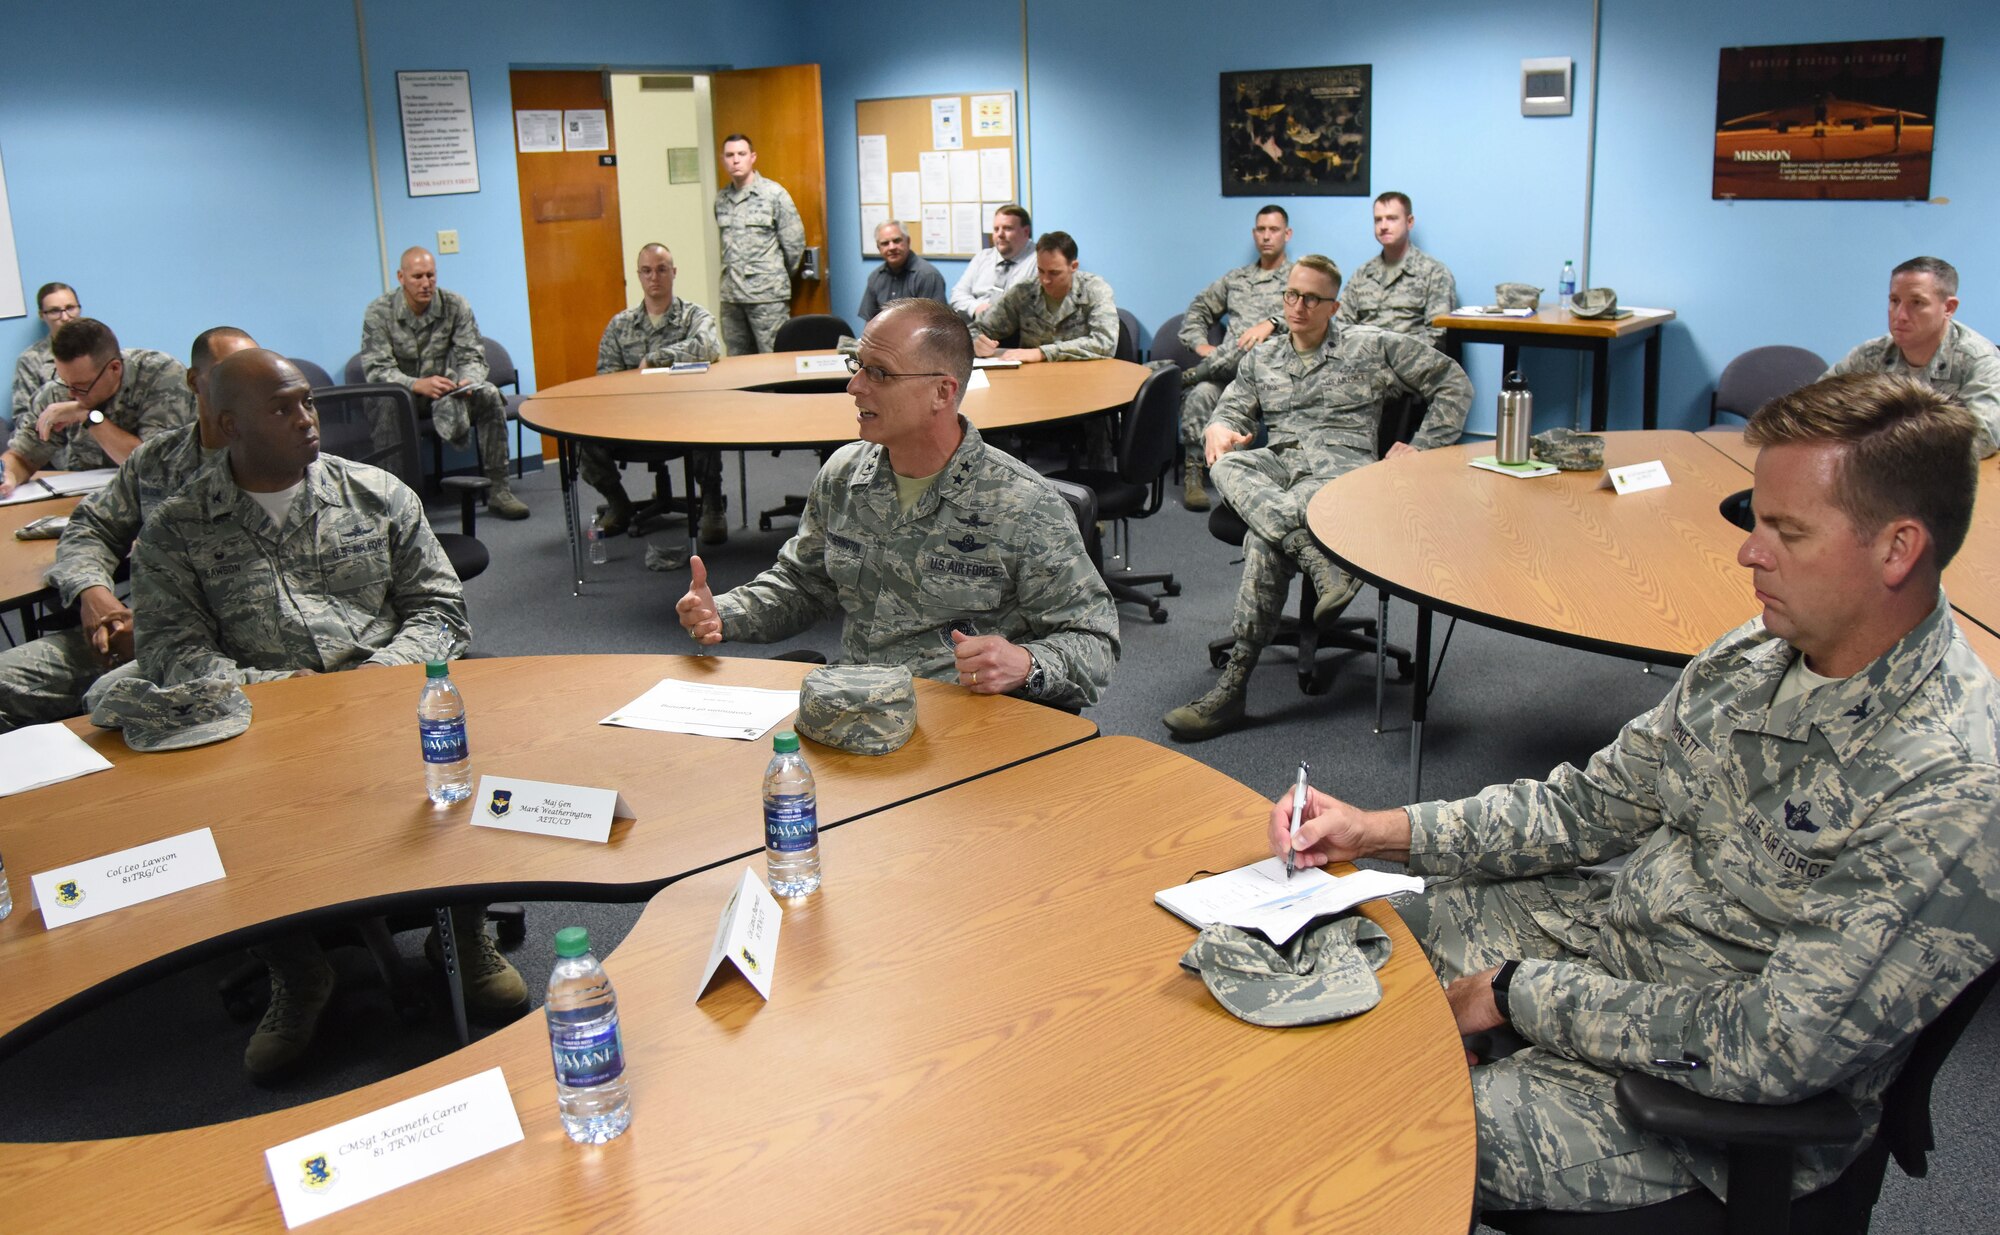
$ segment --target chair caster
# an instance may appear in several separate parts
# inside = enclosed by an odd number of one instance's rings
[[[1211,667],[1220,670],[1228,663],[1228,651],[1220,649],[1211,649],[1210,654]]]
[[[771,518],[767,515],[760,515],[758,522],[759,530],[765,532],[771,531],[774,527]]]
[[[1155,608],[1151,612],[1152,621],[1156,624],[1164,624],[1168,619],[1168,613],[1165,609]]]
[[[1316,696],[1325,694],[1329,685],[1317,673],[1301,673],[1298,678],[1301,692],[1309,696]]]
[[[1176,581],[1170,581],[1162,585],[1165,596],[1179,596],[1182,592],[1182,586]]]

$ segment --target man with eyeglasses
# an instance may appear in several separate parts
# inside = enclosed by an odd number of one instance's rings
[[[26,417],[35,394],[56,376],[50,344],[55,329],[64,322],[81,315],[79,300],[73,288],[61,282],[49,282],[37,290],[36,298],[39,315],[46,333],[20,354],[15,365],[9,416],[11,422],[18,423]]]
[[[968,322],[975,322],[1012,287],[1035,280],[1036,268],[1030,252],[1032,230],[1029,212],[1017,204],[1010,203],[997,208],[992,219],[991,245],[972,258],[951,292],[950,302]]]
[[[1172,735],[1188,742],[1228,732],[1243,722],[1249,673],[1276,630],[1294,570],[1304,570],[1318,593],[1312,621],[1323,626],[1335,620],[1358,591],[1359,583],[1334,565],[1306,528],[1306,507],[1319,488],[1338,476],[1375,460],[1384,402],[1401,393],[1416,393],[1429,408],[1411,443],[1396,442],[1383,457],[1388,460],[1457,440],[1469,409],[1473,388],[1462,369],[1439,351],[1413,338],[1371,327],[1334,325],[1341,279],[1331,260],[1313,253],[1297,260],[1282,296],[1287,333],[1266,341],[1247,354],[1205,431],[1205,453],[1216,488],[1249,527],[1243,543],[1245,566],[1232,619],[1233,645],[1220,678],[1211,691],[1162,717]],[[1268,446],[1248,450],[1260,423],[1268,429]]]
[[[761,643],[787,638],[836,613],[843,614],[842,659],[848,663],[905,664],[917,675],[957,683],[978,694],[1011,694],[1074,710],[1098,700],[1120,654],[1118,619],[1107,589],[1085,551],[1073,513],[1047,481],[1010,455],[988,446],[959,410],[972,368],[973,346],[965,324],[949,306],[933,300],[897,300],[869,323],[849,364],[860,440],[837,451],[814,479],[797,532],[780,550],[777,562],[754,580],[716,597],[701,558],[692,558],[690,588],[676,608],[682,626],[704,647],[730,640]]]
[[[146,349],[122,349],[108,325],[89,317],[62,322],[50,339],[56,377],[38,390],[26,414],[16,421],[8,448],[0,456],[0,497],[11,496],[15,488],[43,468],[81,470],[120,466],[144,438],[192,421],[196,410],[182,365],[166,354]]]

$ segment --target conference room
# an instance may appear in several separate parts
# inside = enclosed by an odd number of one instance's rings
[[[409,711],[421,671],[360,683],[267,683],[244,736],[178,759],[217,779],[113,789],[122,769],[7,800],[0,838],[16,905],[0,947],[43,931],[14,829],[98,823],[97,845],[59,861],[212,825],[230,876],[49,935],[11,1027],[111,981],[116,993],[0,1060],[6,1208],[75,1223],[93,1165],[227,1161],[183,1217],[119,1201],[128,1225],[275,1227],[263,1150],[498,1065],[528,1139],[327,1221],[392,1228],[456,1213],[531,1213],[542,1226],[724,1220],[860,1200],[837,1224],[1465,1229],[1474,1183],[1473,1112],[1449,1012],[1386,903],[1393,956],[1377,1011],[1309,1031],[1255,1029],[1232,1019],[1176,964],[1193,930],[1148,902],[1199,871],[1229,870],[1262,857],[1267,804],[1308,760],[1313,785],[1368,807],[1455,796],[1580,763],[1659,702],[1688,655],[1756,611],[1730,565],[1740,533],[1704,519],[1751,474],[1711,438],[1710,396],[1728,363],[1749,348],[1789,344],[1832,361],[1883,330],[1892,266],[1921,252],[1948,258],[1961,274],[1959,319],[1991,330],[1982,295],[2000,269],[1979,221],[2000,197],[1999,176],[1960,137],[2000,91],[1975,58],[2000,18],[1959,7],[1888,16],[1851,2],[1669,11],[1570,1],[1504,9],[1462,1],[1403,14],[1289,3],[1219,23],[1211,8],[936,5],[914,38],[823,5],[484,7],[478,21],[430,0],[296,10],[224,3],[170,19],[119,0],[86,25],[57,10],[10,15],[23,48],[91,46],[91,72],[20,72],[0,83],[0,163],[20,279],[76,288],[125,343],[182,358],[195,332],[220,322],[338,375],[408,245],[435,251],[440,283],[510,350],[529,399],[577,377],[542,346],[523,193],[519,79],[536,72],[713,78],[726,71],[813,64],[823,165],[816,289],[857,327],[869,271],[859,115],[864,102],[1005,94],[1012,101],[1013,196],[1105,280],[1155,356],[1167,321],[1224,271],[1251,261],[1252,214],[1270,199],[1290,211],[1292,255],[1324,252],[1351,276],[1379,248],[1370,232],[1373,195],[1394,188],[1414,200],[1414,240],[1451,267],[1465,305],[1512,281],[1553,289],[1566,261],[1625,305],[1672,311],[1658,331],[1657,440],[1643,434],[1646,370],[1638,347],[1614,347],[1606,377],[1612,464],[1665,460],[1673,485],[1623,498],[1573,485],[1607,512],[1590,534],[1642,536],[1644,519],[1610,502],[1667,504],[1699,543],[1704,578],[1639,563],[1687,623],[1678,637],[1548,639],[1470,572],[1534,570],[1471,539],[1453,570],[1473,595],[1430,595],[1411,553],[1372,540],[1348,560],[1371,575],[1350,616],[1374,616],[1386,596],[1387,640],[1413,652],[1432,624],[1422,690],[1370,654],[1268,650],[1253,673],[1249,725],[1199,746],[1173,743],[1161,713],[1207,688],[1210,643],[1228,632],[1241,555],[1172,498],[1124,532],[1130,566],[1173,573],[1158,622],[1120,605],[1124,646],[1099,704],[1074,717],[938,685],[919,692],[918,737],[873,762],[817,747],[827,882],[820,899],[788,914],[772,1000],[736,978],[693,996],[727,894],[744,869],[761,871],[755,786],[769,742],[693,739],[597,725],[662,678],[794,687],[807,668],[780,653],[839,654],[835,621],[775,645],[694,650],[673,616],[690,528],[675,519],[610,543],[578,576],[557,473],[559,443],[522,425],[516,482],[533,515],[518,523],[480,518],[491,565],[464,585],[476,656],[455,669],[470,709],[474,772],[614,788],[650,815],[618,823],[608,849],[437,824],[424,801]],[[621,1163],[562,1142],[538,1016],[460,1045],[420,930],[395,940],[433,1006],[406,1028],[364,954],[347,950],[325,1058],[294,1083],[254,1088],[240,1074],[246,1029],[214,993],[252,930],[346,904],[403,915],[451,894],[525,903],[527,938],[509,949],[539,1001],[556,927],[586,923],[624,1000],[636,1105]],[[1711,173],[1723,48],[1942,36],[1941,126],[1927,201],[1718,200]],[[1370,66],[1368,190],[1358,195],[1224,195],[1220,180],[1219,79],[1266,68]],[[1992,1208],[1982,1013],[1947,1063],[1931,1112],[1939,1130],[1929,1178],[1889,1170],[1876,1230],[1964,1229]],[[806,491],[820,459],[810,448],[725,455],[730,541],[703,551],[720,591],[768,567],[796,522],[755,517]],[[479,191],[412,195],[397,73],[463,72]],[[1595,373],[1574,351],[1524,348],[1536,428],[1589,426]],[[1304,1093],[1226,1109],[1252,1087],[1274,1087],[1300,1062],[1342,1086],[1396,1057],[1371,1110],[1326,1116]],[[1206,1185],[1214,1157],[1276,1122],[1301,1146],[1294,1172]],[[1465,349],[1474,394],[1462,446],[1489,453],[1502,381],[1500,348]],[[1567,59],[1567,114],[1523,115],[1523,61]],[[1415,495],[1478,510],[1472,469],[1439,467]],[[1101,1031],[1137,1062],[1094,1076],[1074,1044]],[[1945,590],[1965,613],[1987,560],[1974,539]],[[684,234],[658,236],[689,266],[714,243],[706,211]],[[599,152],[626,168],[666,162],[613,127]],[[356,809],[361,828],[287,800],[308,785]],[[43,332],[34,315],[0,320],[0,350],[27,348]],[[245,900],[235,856],[289,865]],[[64,960],[62,936],[157,937]],[[1117,818],[1125,845],[1072,836],[1082,822]],[[929,1174],[903,1164],[947,1124]],[[877,1042],[819,1087],[827,1056]],[[1096,963],[1064,960],[1086,934],[1110,950]],[[430,498],[432,523],[457,528],[456,501]],[[846,1104],[884,1103],[880,1117],[841,1123]],[[386,858],[366,838],[424,836]]]

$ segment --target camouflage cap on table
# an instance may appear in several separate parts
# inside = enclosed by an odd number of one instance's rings
[[[1571,297],[1569,307],[1574,316],[1586,318],[1609,318],[1617,313],[1617,298],[1614,288],[1590,288],[1579,292]]]
[[[916,705],[913,675],[907,666],[840,665],[818,667],[805,676],[794,730],[816,742],[859,754],[888,754],[906,743],[916,727]]]
[[[162,687],[139,677],[125,677],[113,683],[98,700],[90,718],[97,727],[123,729],[126,746],[137,752],[155,752],[199,746],[235,737],[250,727],[252,704],[237,684],[219,677],[197,679],[171,687]]]
[[[1382,995],[1375,972],[1390,957],[1391,941],[1382,927],[1360,914],[1348,914],[1303,930],[1280,949],[1258,934],[1218,923],[1205,928],[1181,959],[1181,965],[1200,974],[1211,993],[1226,1010],[1249,1023],[1269,1027],[1292,1027],[1351,1017],[1375,1007]]]
[[[1495,289],[1497,306],[1504,309],[1537,308],[1543,288],[1537,286],[1516,282],[1498,283]]]
[[[1595,471],[1603,466],[1605,439],[1601,436],[1558,427],[1534,435],[1530,440],[1530,452],[1533,457],[1565,471]]]

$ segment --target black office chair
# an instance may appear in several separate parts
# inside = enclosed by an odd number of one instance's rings
[[[1176,314],[1165,321],[1153,336],[1151,354],[1152,361],[1172,361],[1184,371],[1192,369],[1202,358],[1180,340],[1179,335],[1185,321],[1185,314]],[[1210,345],[1219,345],[1228,337],[1223,322],[1211,322],[1207,335]]]
[[[1090,488],[1097,501],[1097,518],[1115,523],[1114,550],[1122,536],[1122,558],[1129,568],[1103,573],[1116,600],[1144,605],[1155,623],[1164,623],[1169,615],[1159,599],[1139,589],[1143,586],[1159,586],[1167,597],[1180,594],[1181,587],[1170,572],[1141,573],[1130,570],[1131,557],[1129,519],[1149,517],[1162,507],[1166,478],[1179,451],[1180,369],[1170,366],[1149,373],[1124,415],[1116,470],[1066,469],[1052,474],[1050,478]]]
[[[1711,395],[1710,425],[1717,424],[1720,414],[1727,413],[1747,419],[1767,402],[1808,385],[1824,374],[1828,366],[1817,354],[1803,348],[1776,345],[1754,348],[1739,355],[1724,368]]]
[[[1126,309],[1120,308],[1117,312],[1119,320],[1119,333],[1112,358],[1141,364],[1146,357],[1139,343],[1145,332],[1136,316]]]
[[[443,438],[436,432],[430,411],[426,410],[416,414],[420,437],[428,438],[431,449],[430,492],[442,492],[445,476],[443,464]],[[357,353],[351,356],[344,367],[344,384],[348,386],[369,385],[363,362],[363,354]],[[421,476],[416,480],[404,479],[418,492],[426,491]],[[478,452],[476,434],[472,445],[477,458]]]
[[[288,357],[289,362],[293,364],[307,379],[310,387],[315,391],[335,385],[326,370],[311,361],[296,357]]]
[[[1732,494],[1722,500],[1719,506],[1719,512],[1723,518],[1746,532],[1754,531],[1755,519],[1752,504],[1752,490],[1746,489]]]
[[[833,314],[809,314],[791,318],[779,327],[774,345],[775,352],[826,350],[835,348],[843,336],[854,337],[852,329],[845,319]],[[772,530],[774,518],[798,518],[804,512],[805,496],[787,494],[780,506],[759,513],[759,529],[765,531]],[[822,463],[830,452],[821,451]],[[774,450],[773,458],[782,453]]]
[[[1903,1067],[1884,1095],[1882,1120],[1872,1140],[1833,1183],[1795,1200],[1789,1196],[1794,1148],[1850,1144],[1862,1135],[1862,1123],[1853,1106],[1835,1092],[1781,1106],[1738,1103],[1703,1097],[1672,1081],[1646,1074],[1626,1073],[1615,1085],[1620,1107],[1641,1129],[1663,1136],[1728,1146],[1728,1203],[1702,1188],[1665,1202],[1633,1210],[1589,1214],[1522,1211],[1484,1212],[1481,1222],[1512,1235],[1696,1235],[1721,1231],[1733,1235],[1784,1235],[1788,1231],[1865,1235],[1891,1156],[1908,1177],[1924,1178],[1935,1141],[1930,1112],[1931,1093],[1938,1070],[2000,977],[2000,966],[1980,976],[1919,1034]]]
[[[413,397],[405,387],[385,383],[335,386],[313,392],[319,415],[323,452],[384,469],[415,489],[421,482],[421,465]],[[442,487],[460,496],[462,532],[435,533],[462,582],[483,573],[491,561],[486,547],[476,539],[476,500],[491,484],[484,477],[456,476],[441,480]]]
[[[517,480],[524,475],[524,430],[520,416],[520,408],[526,400],[520,386],[518,369],[504,345],[490,337],[481,335],[482,349],[489,372],[488,380],[497,388],[502,389],[506,419],[512,424],[514,432],[514,461]]]

